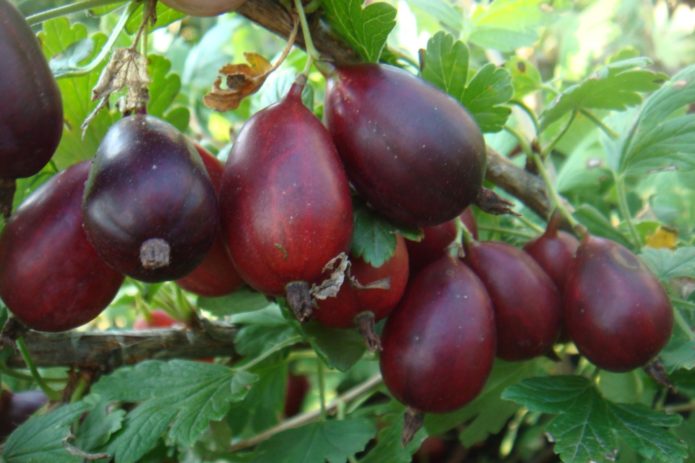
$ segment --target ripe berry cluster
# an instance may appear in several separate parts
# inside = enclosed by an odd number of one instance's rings
[[[630,250],[610,241],[586,235],[580,244],[551,221],[545,234],[521,250],[506,244],[465,240],[465,259],[448,256],[446,249],[456,235],[456,221],[480,195],[486,160],[484,139],[474,120],[457,101],[406,72],[388,65],[366,64],[338,67],[327,82],[324,125],[300,100],[306,79],[300,75],[282,101],[253,115],[241,130],[225,165],[166,123],[144,113],[126,116],[110,128],[93,160],[72,166],[35,191],[9,220],[0,239],[0,295],[16,317],[32,328],[48,331],[69,330],[94,318],[111,302],[126,275],[147,282],[175,280],[186,289],[208,296],[227,294],[245,283],[268,296],[283,297],[301,321],[312,316],[325,325],[346,328],[357,322],[374,350],[382,349],[381,368],[386,384],[396,398],[422,412],[446,412],[472,400],[484,386],[495,356],[515,362],[546,354],[563,331],[600,368],[621,371],[639,367],[655,356],[668,340],[673,322],[670,301],[656,279]],[[40,92],[45,98],[11,98],[0,121],[2,132],[14,134],[9,142],[0,144],[1,179],[13,179],[34,174],[46,164],[59,142],[62,121],[60,95],[30,30],[6,0],[0,0],[0,14],[14,19],[0,24],[0,43],[13,42],[18,56],[7,56],[0,85]],[[317,291],[327,277],[327,265],[349,252],[353,229],[353,197],[359,195],[382,216],[403,227],[424,228],[424,241],[408,244],[399,235],[393,256],[378,268],[353,255],[351,269],[339,272],[332,293]],[[52,134],[36,140],[27,128],[42,120]],[[389,316],[380,341],[372,332],[373,322]]]

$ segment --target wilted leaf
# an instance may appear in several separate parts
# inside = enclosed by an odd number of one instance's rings
[[[646,241],[646,245],[652,248],[658,248],[675,249],[677,245],[678,234],[676,231],[662,227],[658,227],[654,232],[647,237]]]
[[[116,49],[111,59],[100,75],[99,81],[92,91],[92,99],[101,101],[87,117],[82,125],[84,131],[100,110],[107,106],[110,96],[123,89],[127,89],[127,94],[121,107],[122,112],[136,110],[143,107],[148,99],[148,88],[150,81],[147,70],[147,59],[136,50],[129,48]]]
[[[217,111],[227,111],[236,109],[244,98],[257,92],[262,86],[272,69],[272,64],[263,57],[255,53],[244,53],[247,63],[225,65],[219,71],[220,76],[215,80],[212,90],[204,98],[205,105]]]

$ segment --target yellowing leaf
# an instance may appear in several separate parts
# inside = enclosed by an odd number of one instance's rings
[[[677,245],[677,240],[678,236],[675,231],[660,226],[657,230],[646,238],[646,245],[652,248],[657,248],[675,249]]]

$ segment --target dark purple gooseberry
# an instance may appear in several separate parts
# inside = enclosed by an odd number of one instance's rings
[[[173,126],[152,116],[134,115],[122,119],[111,127],[98,149],[86,187],[83,204],[85,227],[88,237],[101,257],[116,270],[139,280],[153,282],[181,278],[193,270],[202,260],[213,243],[218,226],[218,212],[216,195],[200,156],[193,145]]]
[[[31,415],[48,402],[46,395],[41,390],[33,390],[13,393],[9,391],[2,391],[0,394],[0,440],[12,433],[16,428],[27,420]]]
[[[457,409],[475,398],[484,385],[494,361],[496,341],[494,316],[490,299],[483,285],[471,270],[457,259],[447,256],[427,266],[410,281],[403,299],[387,320],[382,337],[383,350],[380,359],[380,367],[386,386],[396,399],[421,412],[443,413]]]
[[[11,312],[21,321],[31,328],[43,331],[60,331],[72,329],[92,320],[107,306],[116,294],[124,278],[103,262],[87,239],[82,225],[83,219],[81,206],[84,187],[90,168],[89,162],[85,161],[58,174],[32,193],[13,215],[6,225],[0,238],[0,295]]]
[[[463,223],[474,238],[478,240],[478,232],[477,223],[475,217],[473,213],[472,207],[467,207],[460,216]]]
[[[475,200],[482,185],[486,159],[484,139],[479,128],[465,109],[451,97],[407,72],[389,65],[361,64],[339,67],[328,83],[325,110],[327,124],[351,181],[357,189],[375,209],[394,222],[411,227],[430,226],[440,224],[456,217]]]
[[[494,308],[497,333],[497,356],[505,360],[513,361],[529,359],[549,352],[559,335],[561,324],[561,299],[556,287],[550,278],[533,259],[521,250],[505,243],[495,242],[474,242],[466,244],[465,261],[483,282],[490,296]]]
[[[411,273],[415,273],[429,264],[443,257],[447,252],[448,248],[456,238],[457,234],[457,230],[456,219],[441,224],[423,228],[423,237],[421,241],[407,241],[407,247]]]
[[[559,221],[561,216],[556,214],[549,221],[545,231],[541,236],[525,244],[523,248],[541,267],[551,278],[561,292],[564,290],[564,285],[577,249],[579,245],[579,241],[572,235],[568,233],[558,229]]]
[[[199,295],[210,297],[219,297],[231,293],[243,285],[241,278],[237,273],[225,244],[221,229],[218,229],[213,244],[200,264],[191,272],[175,282],[182,288]],[[215,156],[197,143],[195,146],[205,166],[216,194],[219,193],[223,171],[223,165]]]
[[[221,214],[225,239],[233,261],[242,279],[258,291],[275,296],[285,295],[288,284],[308,285],[321,279],[326,263],[348,249],[352,232],[352,206],[347,178],[337,153],[328,133],[321,123],[301,102],[302,81],[294,84],[284,99],[252,116],[242,128],[225,165],[220,194]],[[309,314],[297,314],[302,318]]]
[[[39,43],[23,17],[8,0],[0,0],[0,60],[3,64],[0,68],[0,94],[2,94],[2,109],[0,113],[0,178],[16,178],[32,176],[38,172],[47,164],[57,147],[61,137],[63,125],[63,112],[60,92],[41,50]]]
[[[644,365],[660,352],[670,338],[673,322],[673,313],[671,303],[661,284],[637,256],[623,246],[610,240],[586,235],[580,244],[565,286],[564,322],[567,332],[581,353],[597,366],[604,369],[617,372],[628,371]]]

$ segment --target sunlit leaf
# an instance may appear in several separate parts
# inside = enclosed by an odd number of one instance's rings
[[[322,4],[331,25],[335,31],[367,61],[372,62],[377,62],[385,46],[387,37],[395,25],[396,11],[392,6],[384,2],[374,2],[363,8],[362,0],[322,0]]]

